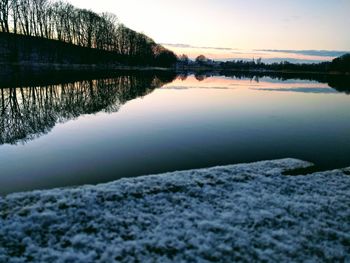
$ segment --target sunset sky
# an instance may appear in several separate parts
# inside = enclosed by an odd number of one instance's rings
[[[245,58],[249,59],[261,57],[266,61],[273,61],[287,59],[291,61],[312,61],[329,60],[350,49],[350,35],[347,30],[350,23],[350,0],[221,0],[101,0],[97,1],[75,0],[67,0],[77,7],[91,9],[97,12],[108,12],[116,14],[122,23],[137,31],[143,32],[155,40],[178,53],[186,53],[192,58],[202,53],[212,58],[221,60]]]

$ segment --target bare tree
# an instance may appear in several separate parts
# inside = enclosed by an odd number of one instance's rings
[[[8,32],[10,31],[9,24],[10,8],[11,4],[10,0],[1,0],[0,3],[0,23],[1,31],[4,32]]]

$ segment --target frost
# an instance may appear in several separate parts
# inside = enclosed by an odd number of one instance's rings
[[[170,173],[122,180],[102,185],[13,194],[0,199],[0,262],[132,262],[136,261],[145,262],[194,262],[273,261],[277,262],[302,261],[350,261],[350,182],[349,169],[331,171],[303,176],[285,176],[281,174],[285,170],[309,166],[309,163],[293,159],[279,160]]]

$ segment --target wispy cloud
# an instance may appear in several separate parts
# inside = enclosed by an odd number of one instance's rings
[[[350,52],[350,51],[328,50],[300,50],[278,49],[258,49],[246,50],[237,48],[213,46],[212,47],[206,46],[202,46],[180,43],[163,43],[167,48],[172,49],[179,54],[186,53],[192,58],[194,58],[200,54],[205,55],[213,59],[218,61],[241,60],[250,60],[253,58],[257,58],[261,57],[265,63],[271,63],[285,61],[296,63],[316,63],[326,61],[330,61],[335,58]]]
[[[308,64],[313,63],[318,63],[322,62],[329,61],[329,60],[317,58],[318,59],[300,59],[289,57],[263,57],[262,56],[258,54],[254,54],[254,56],[240,57],[224,57],[216,59],[213,60],[216,61],[238,61],[236,60],[251,61],[254,57],[255,59],[261,57],[262,57],[262,61],[262,62],[267,63],[278,63],[282,62],[287,61],[291,63],[297,63],[301,64],[306,63]]]
[[[214,47],[200,46],[196,46],[187,44],[183,44],[179,43],[179,44],[166,43],[162,43],[162,45],[170,47],[179,48],[197,49],[217,50],[228,51],[234,51],[239,50],[235,48],[221,47]]]
[[[287,17],[281,20],[284,22],[288,23],[296,21],[301,19],[301,16],[297,15],[294,15]]]
[[[263,58],[262,61],[266,63],[279,63],[285,61],[287,61],[291,63],[308,63],[306,64],[314,63],[318,63],[322,62],[329,61],[329,60],[319,58],[319,57],[311,59],[296,58],[288,57],[273,57],[269,58]],[[327,58],[329,57],[324,57]]]
[[[345,51],[325,50],[286,50],[280,49],[282,50],[272,49],[258,49],[254,51],[258,51],[261,52],[280,53],[284,53],[301,55],[312,56],[332,57],[336,57],[349,53],[349,51]]]
[[[337,57],[345,54],[350,52],[350,51],[328,50],[298,50],[276,49],[254,49],[253,52],[258,52],[254,55],[259,55],[258,51],[259,52],[280,53],[284,53],[298,55],[312,56],[329,57]],[[193,49],[212,50],[231,51],[232,53],[239,54],[243,52],[244,52],[244,50],[236,48],[224,47],[218,47],[198,46],[187,44],[179,43],[173,44],[175,43],[163,43],[162,45],[170,47],[178,48]],[[251,52],[250,52],[250,54],[255,54]]]

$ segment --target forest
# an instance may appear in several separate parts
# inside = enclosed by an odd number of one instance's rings
[[[144,34],[136,32],[122,24],[114,14],[106,13],[98,14],[90,10],[82,9],[77,8],[70,4],[62,1],[38,0],[0,0],[0,32],[11,34],[44,39],[55,40],[84,48],[95,49],[119,55],[125,63],[141,65],[160,66],[169,66],[173,64],[177,61],[176,55],[162,46],[156,43],[150,38]]]

